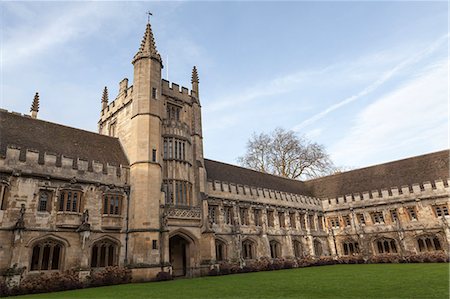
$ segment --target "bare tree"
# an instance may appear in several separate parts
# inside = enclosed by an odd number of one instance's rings
[[[262,133],[258,134],[254,133],[247,143],[247,151],[245,155],[238,158],[238,163],[246,167],[259,171],[294,179],[307,178],[313,178],[334,173],[336,169],[325,150],[324,146],[299,137],[292,131],[288,131],[278,128],[269,134]]]

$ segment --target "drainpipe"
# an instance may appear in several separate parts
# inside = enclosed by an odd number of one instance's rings
[[[129,214],[130,198],[131,200],[130,193],[131,193],[130,186],[125,186],[125,192],[127,199],[127,203],[126,222],[125,241],[125,257],[124,262],[126,266],[128,263],[128,249],[129,231]]]

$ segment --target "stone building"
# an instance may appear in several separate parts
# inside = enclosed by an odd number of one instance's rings
[[[106,87],[103,93],[98,134],[37,119],[40,99],[36,93],[30,116],[0,110],[0,270],[16,267],[26,267],[25,274],[43,271],[61,271],[75,268],[86,274],[91,270],[111,265],[129,266],[135,280],[152,279],[159,271],[170,271],[176,276],[191,276],[202,275],[223,261],[244,262],[261,258],[338,257],[356,255],[396,254],[400,255],[434,251],[448,251],[450,240],[449,219],[449,154],[447,150],[307,181],[296,181],[206,159],[203,154],[200,94],[197,68],[193,68],[191,90],[161,79],[162,59],[156,48],[151,27],[148,23],[142,43],[132,62],[134,69],[134,83],[130,87],[126,78],[121,81],[118,95],[110,103]]]

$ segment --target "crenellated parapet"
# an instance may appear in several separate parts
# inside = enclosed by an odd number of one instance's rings
[[[365,207],[373,205],[378,205],[389,204],[395,202],[402,202],[414,200],[429,199],[445,197],[449,197],[450,193],[450,186],[449,188],[450,179],[443,180],[439,179],[431,182],[416,183],[411,185],[407,185],[399,187],[392,187],[389,189],[382,189],[349,194],[333,198],[323,199],[322,202],[324,210],[327,211],[346,209],[357,207]]]
[[[0,172],[9,172],[23,175],[54,178],[57,179],[65,179],[69,180],[75,178],[78,180],[82,180],[107,184],[112,184],[121,185],[128,184],[129,176],[129,167],[121,165],[112,165],[108,163],[100,163],[96,161],[90,161],[78,158],[74,158],[47,152],[41,152],[31,149],[23,149],[13,146],[6,147],[6,155],[0,157]]]
[[[245,201],[256,203],[279,206],[291,208],[314,210],[322,211],[322,202],[318,199],[313,197],[264,188],[219,181],[207,181],[207,191],[209,197],[215,197],[223,199]]]
[[[128,87],[128,79],[126,78],[120,82],[119,87],[119,93],[115,99],[112,102],[108,103],[104,109],[102,109],[100,118],[99,125],[101,125],[108,120],[112,118],[119,112],[131,104],[133,96],[133,86]]]
[[[178,84],[174,83],[170,83],[169,81],[162,79],[162,95],[163,95],[170,98],[181,100],[189,104],[192,103],[192,98],[193,94],[192,91],[182,85],[180,89],[180,86]]]

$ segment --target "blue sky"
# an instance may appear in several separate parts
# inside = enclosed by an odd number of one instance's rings
[[[0,107],[27,114],[35,92],[39,90],[41,101],[39,118],[96,132],[103,86],[108,86],[111,101],[117,93],[119,81],[126,77],[133,81],[133,71],[131,61],[139,46],[145,29],[147,9],[153,11],[152,26],[158,49],[165,65],[163,77],[184,86],[190,87],[191,66],[196,65],[199,71],[201,100],[203,112],[204,149],[207,158],[235,164],[237,157],[244,154],[246,142],[253,132],[270,131],[277,127],[292,129],[314,141],[324,144],[337,166],[362,167],[448,148],[448,3],[444,2],[1,2],[1,76]]]

